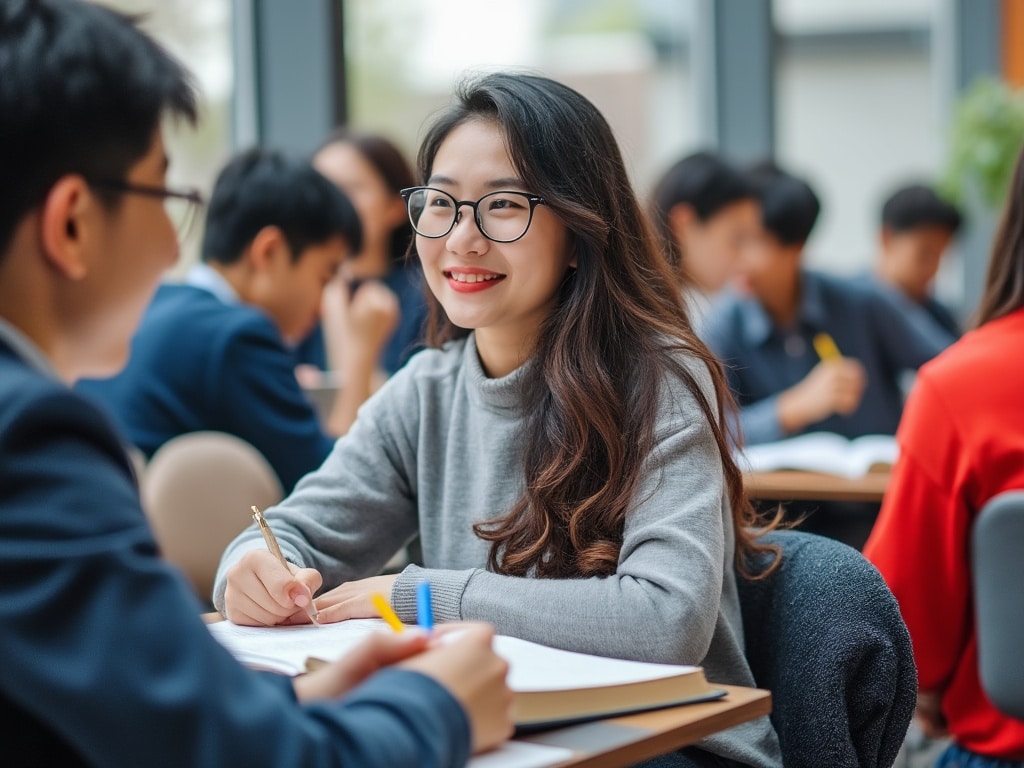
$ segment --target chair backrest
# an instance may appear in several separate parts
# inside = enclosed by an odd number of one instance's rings
[[[904,739],[916,703],[917,675],[909,636],[894,597],[875,568],[857,550],[832,539],[797,531],[774,531],[763,539],[781,547],[782,563],[771,575],[755,582],[737,578],[745,631],[746,653],[757,685],[773,692],[772,720],[779,737],[786,768],[829,766],[891,767]],[[767,559],[753,565],[762,568]]]
[[[265,458],[250,444],[232,435],[216,432],[197,432],[183,435],[168,441],[153,455],[142,477],[141,490],[144,508],[164,557],[183,571],[201,600],[209,603],[217,566],[227,544],[251,522],[250,504],[263,508],[279,502],[283,495],[279,481]]]
[[[1010,491],[995,496],[985,504],[974,524],[971,545],[972,578],[976,617],[980,676],[983,689],[996,708],[1009,717],[1024,720],[1024,666],[1021,662],[1021,651],[1024,647],[1024,600],[1021,596],[1021,589],[1024,584],[1024,491]]]

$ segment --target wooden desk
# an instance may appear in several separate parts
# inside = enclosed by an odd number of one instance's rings
[[[710,735],[769,713],[771,709],[771,693],[765,690],[725,685],[713,684],[727,691],[727,695],[721,699],[580,724],[520,737],[518,740],[572,749],[575,754],[573,758],[552,768],[620,768],[691,745]],[[224,620],[218,612],[202,614],[203,622],[212,623]]]
[[[744,482],[748,495],[756,500],[796,501],[800,500],[819,501],[848,501],[881,502],[890,478],[890,472],[875,472],[859,478],[850,479],[839,476],[802,471],[744,472]]]
[[[523,737],[519,740],[573,749],[576,754],[571,760],[558,764],[558,768],[620,768],[691,745],[712,734],[769,713],[771,709],[771,696],[768,691],[734,686],[716,686],[728,690],[727,696],[720,700],[665,709],[577,725]]]

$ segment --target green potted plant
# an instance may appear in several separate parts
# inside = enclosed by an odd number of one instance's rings
[[[1014,89],[1000,79],[979,77],[959,98],[953,112],[947,168],[940,184],[941,191],[955,203],[966,204],[975,196],[987,208],[994,211],[1002,206],[1016,159],[1024,140],[1024,89]]]

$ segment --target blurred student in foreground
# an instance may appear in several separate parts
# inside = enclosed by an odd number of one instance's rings
[[[131,443],[150,456],[172,437],[193,431],[214,430],[236,435],[254,446],[270,462],[286,493],[305,474],[317,468],[354,419],[357,409],[370,393],[376,361],[387,337],[381,334],[345,335],[338,355],[347,360],[347,380],[323,425],[296,379],[290,342],[304,337],[318,320],[324,291],[342,293],[344,287],[331,282],[348,255],[361,247],[362,232],[356,212],[344,194],[306,162],[289,160],[278,153],[255,149],[239,154],[220,172],[211,197],[202,246],[202,261],[190,271],[184,284],[161,285],[133,340],[130,362],[119,375],[107,381],[84,382],[79,389],[99,399],[115,413]],[[325,305],[348,301],[346,296],[327,296]],[[341,324],[348,320],[331,312],[331,320]]]
[[[1024,488],[1024,370],[1019,354],[1024,342],[1024,152],[1017,162],[1002,220],[996,235],[976,328],[921,370],[898,431],[900,453],[876,524],[864,553],[878,568],[898,600],[913,643],[920,688],[917,716],[929,736],[951,735],[953,743],[939,759],[938,768],[1006,768],[1024,765],[1024,723],[999,713],[985,695],[980,683],[977,638],[972,605],[969,542],[976,516],[991,498],[1006,490]]]
[[[393,318],[377,311],[378,325],[386,324],[386,341],[376,366],[387,377],[400,368],[411,355],[423,347],[424,326],[427,314],[426,290],[418,260],[408,257],[413,233],[400,191],[415,184],[413,173],[399,149],[385,137],[339,129],[330,135],[313,157],[313,165],[349,197],[356,209],[363,229],[362,249],[348,261],[339,277],[349,288],[351,315],[362,312],[364,304],[381,304],[380,292],[388,295],[394,308]],[[328,359],[328,353],[335,345],[325,344],[324,331],[330,331],[330,325],[317,327],[296,351],[300,362],[310,364],[321,370],[339,370],[338,361]],[[360,323],[352,325],[354,334],[381,332]]]
[[[0,185],[0,654],[0,722],[4,723],[4,765],[116,766],[462,766],[472,749],[487,749],[511,733],[511,695],[503,682],[506,664],[492,653],[490,628],[475,626],[451,643],[430,644],[424,634],[375,635],[338,663],[296,679],[245,669],[211,638],[183,579],[159,559],[120,438],[102,412],[67,387],[82,375],[109,375],[125,363],[130,336],[162,274],[179,254],[175,231],[162,202],[169,196],[195,200],[195,194],[165,187],[168,162],[159,126],[164,113],[194,121],[197,106],[185,72],[127,18],[95,4],[69,0],[5,0],[0,7],[0,166],[19,183]]]
[[[768,164],[749,174],[760,206],[760,226],[757,235],[744,243],[737,269],[736,290],[716,304],[705,326],[705,340],[726,365],[732,390],[740,403],[742,436],[750,444],[772,441],[807,431],[832,431],[851,438],[870,433],[894,434],[902,411],[901,373],[925,363],[944,348],[949,339],[928,329],[932,326],[905,316],[898,304],[878,290],[802,268],[803,251],[819,214],[820,202],[808,183]],[[823,358],[822,333],[832,341]]]
[[[732,277],[744,242],[758,231],[759,223],[759,208],[752,188],[743,173],[716,155],[699,151],[680,160],[668,169],[655,186],[652,198],[653,218],[671,261],[678,272],[691,321],[699,332],[713,302]]]
[[[952,312],[933,296],[934,283],[942,258],[961,226],[962,218],[957,208],[944,200],[931,188],[922,184],[914,184],[899,188],[884,202],[881,212],[880,247],[879,259],[874,274],[869,277],[879,286],[895,289],[924,311],[952,340],[959,337],[961,331],[958,322]]]

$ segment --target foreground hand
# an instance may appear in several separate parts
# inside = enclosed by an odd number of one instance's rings
[[[390,601],[391,593],[397,574],[390,574],[345,583],[319,596],[315,602],[321,623],[331,623],[354,618],[377,618],[381,616],[370,599],[374,593],[379,593]]]
[[[464,629],[457,636],[435,641],[426,651],[403,662],[399,666],[428,675],[445,687],[461,704],[470,722],[473,753],[491,749],[509,738],[513,731],[513,695],[506,682],[508,663],[494,652],[492,646],[494,631],[489,625],[477,623],[445,625],[446,635],[456,628]]]
[[[375,633],[355,647],[341,659],[311,673],[294,678],[293,683],[297,698],[302,702],[319,699],[335,698],[347,692],[381,669],[420,653],[426,649],[430,639],[425,632],[409,631],[399,634],[388,632]]]
[[[291,564],[287,569],[267,550],[253,550],[248,552],[227,572],[225,595],[225,617],[238,625],[266,626],[309,623],[306,607],[312,602],[312,597],[322,584],[322,576],[315,569],[303,569]]]

